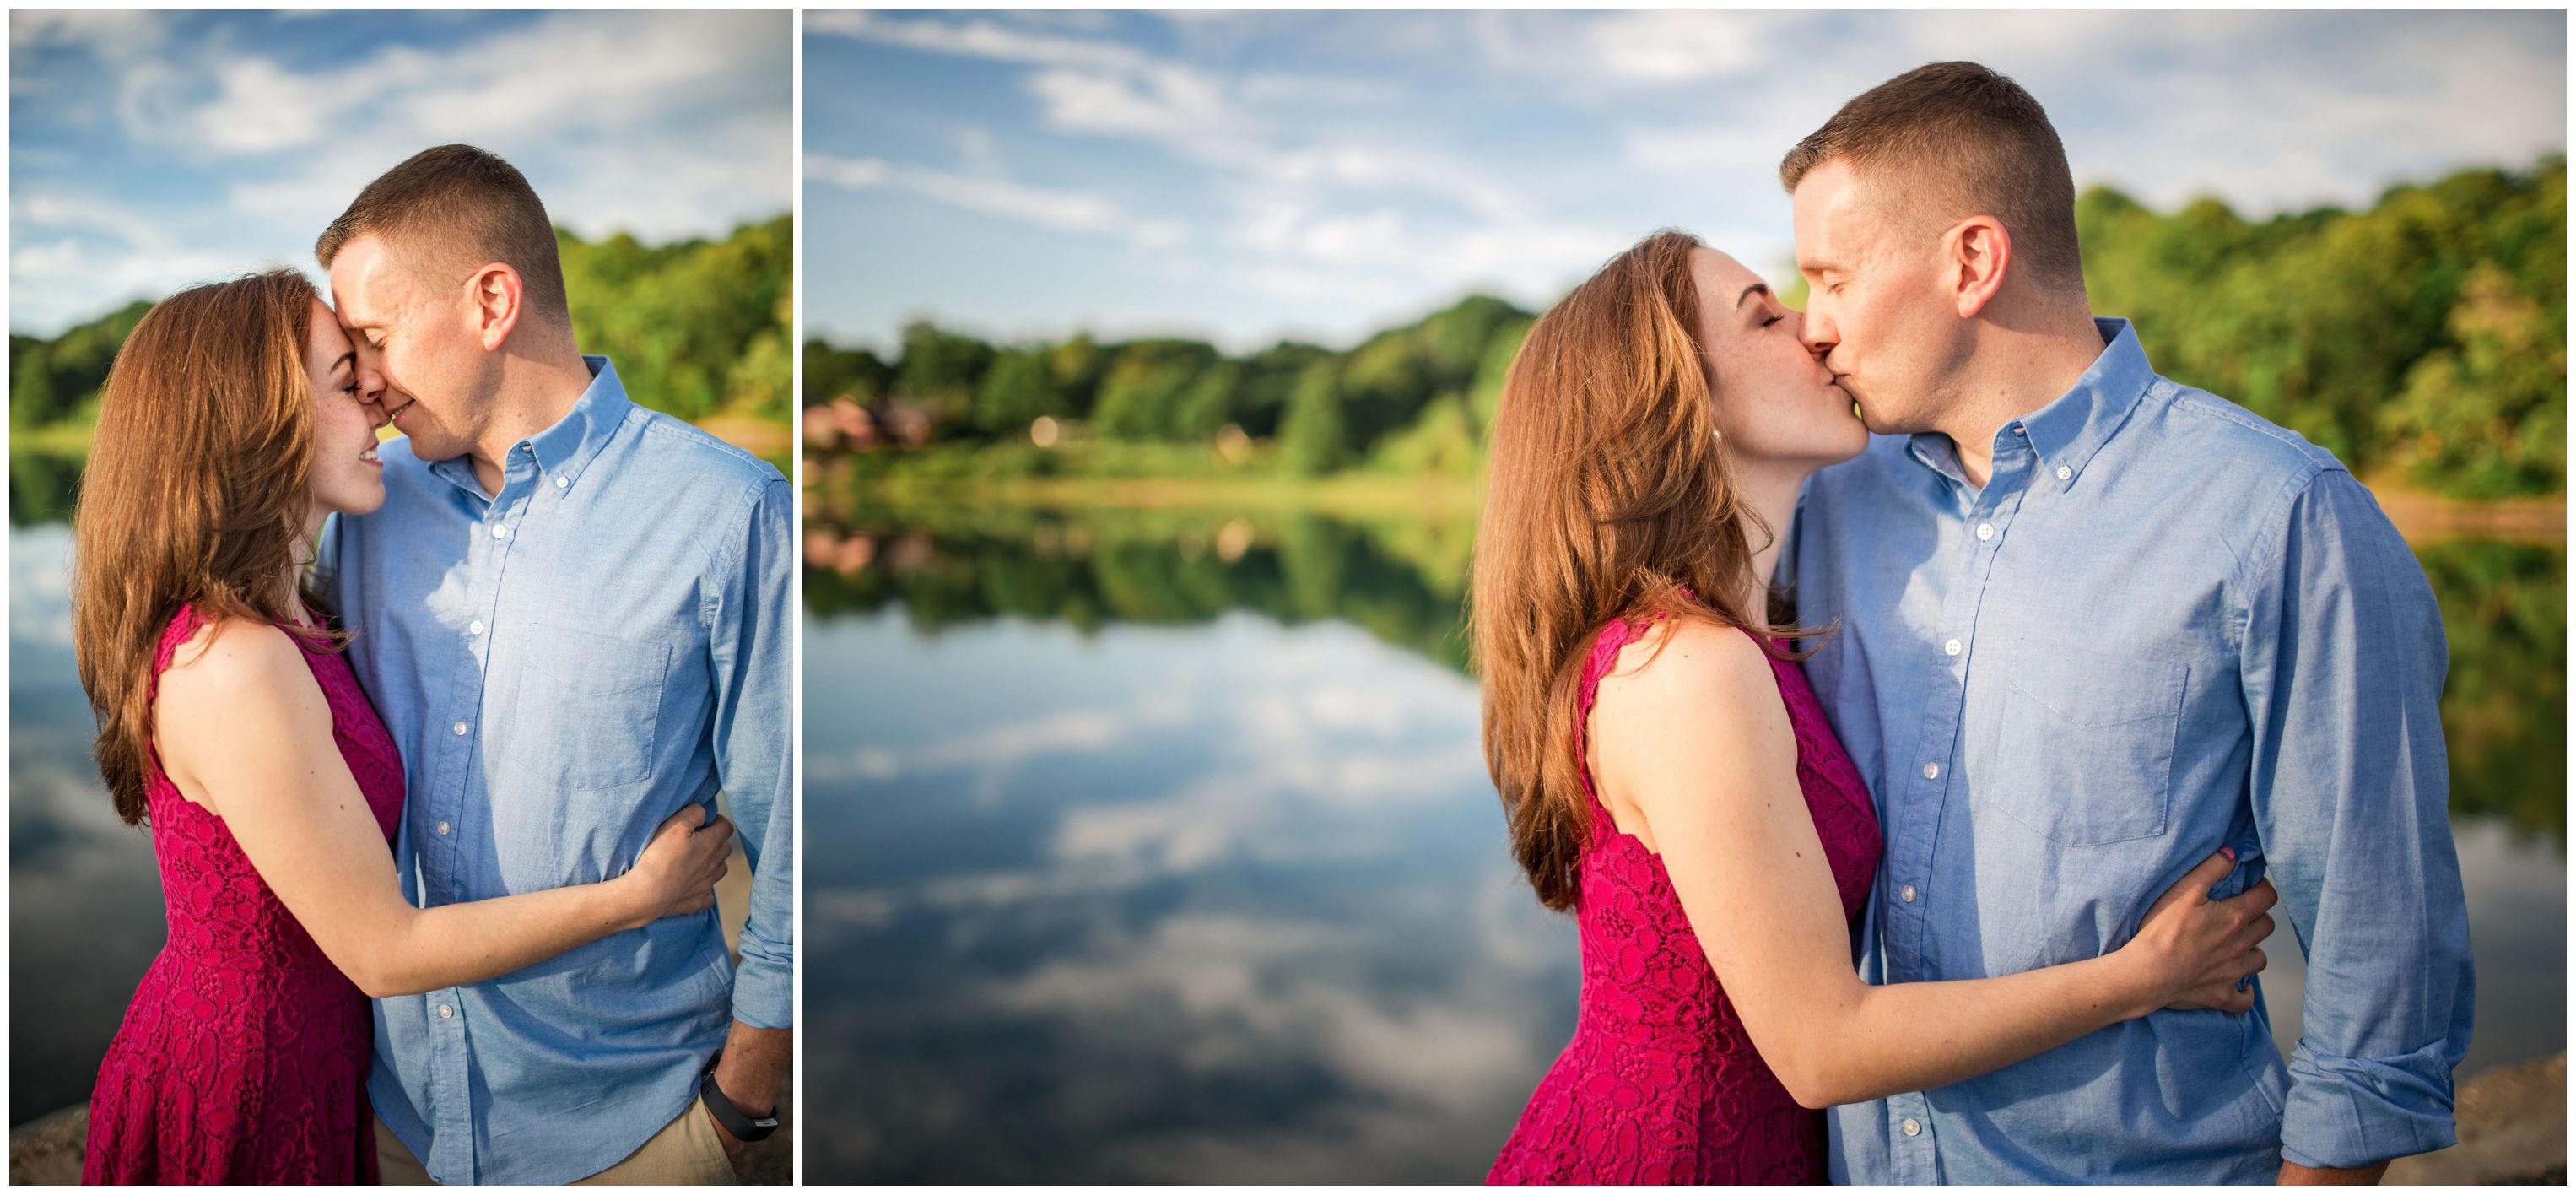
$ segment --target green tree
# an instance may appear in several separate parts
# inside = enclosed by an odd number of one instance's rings
[[[1316,361],[1302,373],[1291,396],[1278,438],[1282,460],[1292,471],[1311,476],[1330,472],[1347,460],[1345,423],[1342,398],[1333,361]]]
[[[1235,406],[1241,394],[1245,368],[1240,362],[1220,360],[1199,374],[1175,404],[1171,430],[1172,438],[1185,441],[1206,441],[1230,422],[1239,422]]]
[[[1037,417],[1065,415],[1062,398],[1043,349],[1016,348],[1000,351],[977,393],[974,411],[975,426],[989,436],[1023,435]]]
[[[1329,360],[1335,355],[1318,346],[1284,340],[1254,354],[1245,361],[1233,401],[1232,419],[1250,436],[1262,438],[1275,437],[1295,386],[1308,368],[1319,361]]]
[[[1487,343],[1470,386],[1467,407],[1473,433],[1480,438],[1487,434],[1494,420],[1508,372],[1535,321],[1525,316],[1499,327]]]
[[[1097,342],[1087,331],[1048,349],[1047,358],[1054,383],[1062,397],[1067,413],[1076,418],[1087,418],[1092,415],[1101,383],[1116,353]]]
[[[639,402],[683,418],[698,419],[741,402],[748,413],[783,417],[789,383],[793,237],[790,217],[783,216],[739,227],[722,240],[689,240],[649,247],[622,233],[594,244],[558,228],[558,244],[577,341],[586,352],[610,356],[628,393]]]
[[[914,321],[902,330],[903,351],[898,374],[902,389],[913,398],[942,406],[951,415],[964,413],[997,355],[989,344],[971,336],[944,331],[928,321]]]
[[[872,352],[864,349],[837,350],[818,338],[807,340],[803,350],[805,401],[807,405],[819,405],[845,395],[863,406],[873,406],[892,389],[895,371]]]
[[[2563,319],[2554,323],[2540,303],[2517,292],[2509,275],[2492,262],[2481,262],[2472,272],[2448,321],[2455,345],[2436,350],[2413,364],[2399,400],[2384,409],[2382,427],[2395,446],[2395,459],[2421,481],[2443,482],[2457,492],[2484,497],[2564,489],[2566,426],[2564,395],[2566,359]]]
[[[1101,382],[1093,419],[1103,437],[1135,441],[1167,440],[1175,437],[1179,402],[1193,382],[1219,359],[1215,347],[1201,342],[1178,339],[1147,339],[1124,344]]]
[[[11,339],[12,381],[9,398],[10,420],[13,426],[30,427],[42,426],[56,421],[63,415],[53,389],[53,379],[45,343],[34,338],[12,335]]]

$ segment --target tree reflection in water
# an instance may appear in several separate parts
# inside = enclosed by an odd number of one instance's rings
[[[1168,625],[1204,622],[1230,610],[1252,610],[1287,624],[1337,618],[1464,674],[1467,656],[1462,621],[1473,522],[1400,516],[1357,521],[1311,514],[1152,509],[1092,510],[928,506],[889,516],[808,522],[805,547],[808,609],[817,618],[901,606],[914,628],[931,633],[1002,616],[1057,620],[1091,633],[1111,622]],[[2452,660],[2442,710],[2452,769],[2454,815],[2492,817],[2563,846],[2565,823],[2565,546],[2454,539],[2417,546],[2442,608]]]

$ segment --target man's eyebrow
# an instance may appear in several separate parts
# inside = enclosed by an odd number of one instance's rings
[[[1758,282],[1746,288],[1740,295],[1735,307],[1739,309],[1746,299],[1757,293],[1768,294],[1770,290],[1765,283]]]

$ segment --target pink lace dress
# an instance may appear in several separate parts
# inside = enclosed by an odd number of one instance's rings
[[[255,871],[220,818],[179,795],[154,758],[147,777],[147,807],[165,898],[168,941],[148,969],[103,1062],[91,1101],[83,1183],[359,1183],[377,1180],[371,1117],[364,1089],[372,1052],[372,1012],[366,996],[331,963]],[[336,744],[390,842],[405,798],[399,752],[342,655],[305,646],[306,661],[330,705]],[[176,649],[204,624],[192,609],[182,608],[164,633],[154,664],[154,688]]]
[[[1639,1184],[1824,1183],[1824,1114],[1799,1107],[1760,1057],[1700,948],[1659,857],[1619,829],[1593,791],[1587,765],[1582,778],[1592,813],[1591,837],[1580,866],[1577,914],[1584,971],[1575,1034],[1538,1087],[1488,1175],[1488,1183]],[[1847,919],[1863,911],[1882,845],[1869,796],[1796,664],[1774,657],[1773,669],[1797,739],[1799,783],[1827,856]],[[1645,628],[1614,621],[1597,638],[1581,677],[1575,734],[1578,760],[1599,680]]]

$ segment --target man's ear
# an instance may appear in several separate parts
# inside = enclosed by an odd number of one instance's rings
[[[1997,219],[1988,215],[1974,215],[1954,225],[1944,239],[1954,277],[1954,299],[1960,319],[1974,318],[1997,295],[2013,259],[2009,233]]]
[[[474,322],[481,346],[487,351],[495,351],[507,340],[523,312],[524,290],[521,278],[512,267],[504,263],[494,262],[481,266],[468,283],[474,310]]]

